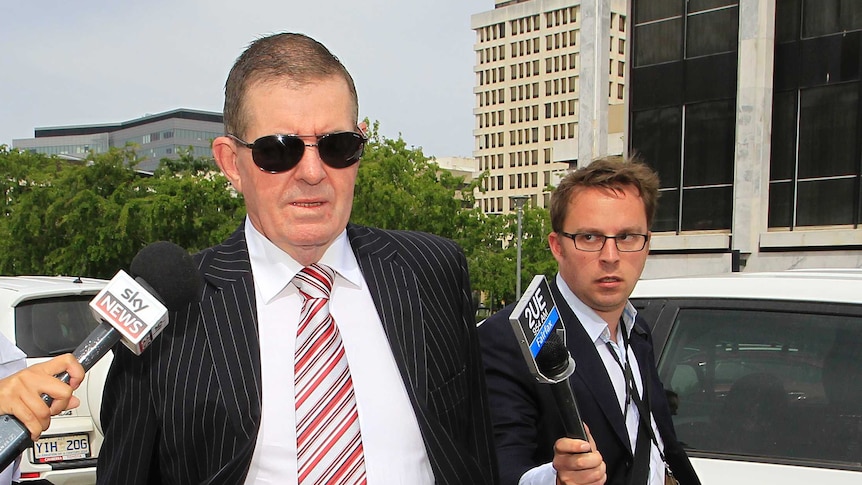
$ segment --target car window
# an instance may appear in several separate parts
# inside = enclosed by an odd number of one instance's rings
[[[821,460],[858,465],[862,458],[862,321],[859,317],[793,312],[727,309],[682,308],[677,313],[659,364],[660,376],[668,392],[678,436],[686,448],[693,450],[801,460]]]
[[[53,356],[73,351],[98,324],[88,306],[91,296],[77,296],[30,300],[19,304],[15,309],[15,329],[16,345],[31,358]]]

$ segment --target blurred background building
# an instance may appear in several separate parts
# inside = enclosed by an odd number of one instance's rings
[[[35,138],[14,139],[12,143],[13,148],[66,157],[85,158],[90,151],[97,154],[107,152],[110,147],[124,147],[128,144],[134,144],[137,155],[142,161],[135,167],[141,172],[154,172],[162,158],[176,158],[180,150],[192,150],[193,155],[211,157],[211,144],[213,139],[223,134],[223,117],[221,113],[186,109],[176,109],[167,112],[146,115],[140,118],[119,123],[35,128]]]
[[[583,1],[561,0],[496,0],[494,10],[473,14],[470,25],[476,34],[475,51],[474,157],[479,171],[488,171],[484,193],[477,194],[477,200],[484,213],[507,213],[516,210],[512,197],[528,196],[531,205],[541,207],[549,206],[550,190],[568,169],[606,153],[621,154],[624,150],[627,32],[626,0]]]

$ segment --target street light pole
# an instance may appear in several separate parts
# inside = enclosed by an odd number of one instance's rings
[[[520,299],[521,295],[521,257],[522,235],[522,214],[524,205],[529,198],[527,195],[511,195],[510,200],[515,204],[517,211],[517,251],[516,274],[516,300]]]

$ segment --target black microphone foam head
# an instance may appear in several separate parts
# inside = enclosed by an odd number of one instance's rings
[[[545,376],[551,379],[555,379],[559,377],[564,376],[569,366],[569,353],[562,338],[556,331],[552,331],[540,349],[535,359],[539,371]]]
[[[148,245],[139,251],[130,264],[130,274],[137,279],[143,279],[155,292],[155,296],[163,302],[168,310],[175,311],[195,300],[199,294],[202,282],[193,259],[185,249],[173,243],[165,241],[160,241]]]

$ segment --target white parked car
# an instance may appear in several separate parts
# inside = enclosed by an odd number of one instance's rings
[[[90,300],[104,287],[107,281],[87,278],[33,276],[0,277],[0,332],[27,354],[28,365],[44,361],[51,357],[73,351],[98,324],[88,306]],[[24,452],[21,464],[22,483],[30,482],[60,484],[95,484],[97,458],[103,438],[99,422],[99,414],[104,380],[113,354],[109,354],[89,370],[85,379],[75,393],[82,403],[79,407],[54,417],[49,428],[34,445]]]
[[[652,326],[659,373],[671,400],[676,431],[704,485],[817,484],[841,485],[862,483],[862,270],[799,270],[768,273],[736,273],[710,277],[685,277],[639,281],[631,299],[641,314]]]

